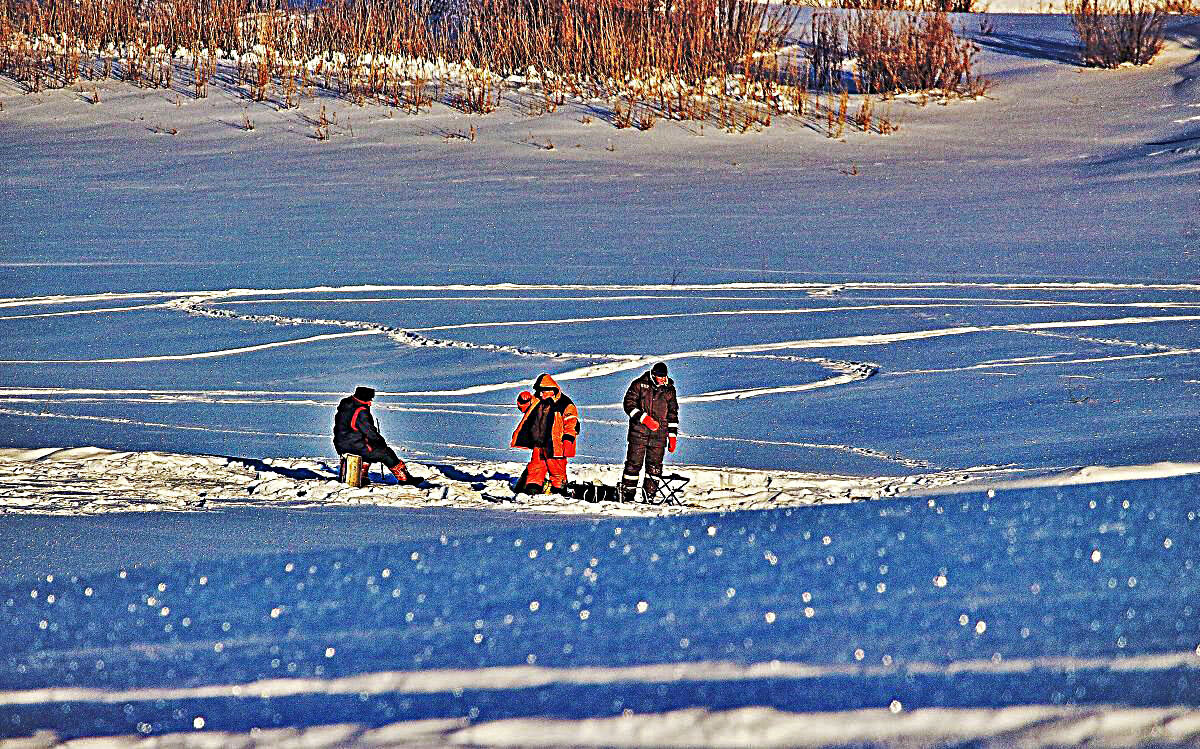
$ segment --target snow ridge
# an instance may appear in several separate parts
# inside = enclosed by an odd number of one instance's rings
[[[516,462],[457,461],[452,465],[428,461],[409,461],[415,473],[429,477],[433,484],[418,488],[397,485],[377,476],[368,487],[352,488],[336,481],[336,464],[317,458],[249,460],[235,457],[116,451],[93,448],[0,449],[0,513],[43,513],[81,515],[126,511],[192,511],[233,504],[279,507],[309,507],[362,504],[405,507],[439,506],[592,515],[650,516],[808,505],[895,496],[919,489],[948,487],[989,476],[1013,476],[1013,472],[987,467],[951,472],[934,472],[898,477],[858,477],[699,466],[672,466],[672,470],[691,478],[683,505],[583,501],[557,495],[514,496],[510,487],[524,465]],[[616,484],[621,473],[620,464],[580,463],[571,467],[574,482]],[[43,481],[46,463],[54,463],[55,482]],[[844,446],[825,446],[796,444],[800,446],[852,449]]]
[[[458,690],[525,689],[556,684],[596,685],[624,683],[631,684],[762,680],[766,679],[803,681],[839,676],[889,676],[897,674],[939,675],[1101,671],[1113,673],[1191,671],[1200,670],[1200,654],[1186,651],[1113,658],[1094,658],[1050,656],[993,661],[984,660],[943,663],[916,662],[896,665],[818,664],[778,661],[748,664],[713,661],[617,666],[546,667],[542,666],[500,666],[475,669],[440,669],[362,673],[340,678],[273,678],[247,683],[176,687],[109,689],[78,687],[61,687],[0,692],[0,705],[54,704],[72,702],[122,703],[139,701],[231,698],[265,699],[303,695],[365,694],[372,695],[395,693],[424,694]],[[196,649],[210,649],[211,642],[196,643]]]
[[[789,712],[761,705],[716,711],[702,708],[574,720],[525,718],[472,722],[464,718],[435,718],[396,722],[380,726],[343,723],[306,728],[257,728],[251,733],[212,731],[162,734],[148,740],[138,734],[87,740],[88,747],[124,747],[152,741],[154,746],[191,747],[237,746],[249,749],[298,745],[311,749],[454,746],[531,747],[671,747],[722,748],[734,746],[787,747],[859,746],[900,747],[968,744],[1018,746],[1034,749],[1069,746],[1138,746],[1153,736],[1155,745],[1193,745],[1200,736],[1200,711],[1188,707],[1132,708],[1109,704],[1072,708],[1048,703],[997,708],[868,709],[813,713]],[[45,747],[57,744],[53,732],[40,732],[18,746]]]
[[[955,471],[936,471],[904,476],[848,476],[707,466],[672,466],[672,470],[691,479],[681,505],[585,501],[557,495],[514,496],[510,486],[524,465],[516,462],[455,461],[453,465],[430,461],[410,461],[415,473],[429,477],[432,483],[421,487],[397,486],[387,476],[366,487],[352,488],[336,481],[336,465],[319,458],[272,458],[257,460],[225,456],[116,451],[93,447],[67,448],[0,448],[0,513],[24,513],[82,515],[130,511],[194,511],[235,504],[271,507],[315,507],[362,504],[413,508],[434,506],[579,515],[648,516],[788,507],[878,499],[910,493],[1074,484],[1183,475],[1200,472],[1200,464],[1163,462],[1147,466],[1070,468],[1031,472],[996,466],[981,466]],[[615,485],[620,478],[621,464],[581,463],[572,466],[573,481]],[[53,464],[55,482],[44,481],[46,464]],[[857,448],[794,443],[802,447]]]

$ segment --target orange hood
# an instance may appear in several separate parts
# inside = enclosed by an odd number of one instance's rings
[[[556,381],[547,373],[543,373],[535,380],[534,389],[548,389],[552,388],[561,391],[561,389]]]

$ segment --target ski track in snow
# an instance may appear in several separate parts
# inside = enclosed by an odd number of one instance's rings
[[[342,333],[323,334],[301,338],[223,349],[183,354],[134,356],[75,360],[65,359],[43,360],[32,359],[28,360],[0,362],[7,364],[41,365],[62,364],[142,363],[168,361],[179,361],[212,358],[242,354],[289,346],[320,342],[343,338],[377,334],[377,331],[362,330]]]
[[[184,361],[236,356],[284,347],[317,345],[350,337],[381,335],[403,346],[473,350],[554,361],[586,360],[587,364],[553,373],[563,383],[603,377],[647,368],[652,362],[707,358],[753,359],[818,365],[832,374],[822,380],[681,393],[681,404],[746,399],[848,386],[879,374],[879,365],[783,352],[882,346],[965,335],[1014,333],[1127,350],[1118,354],[1081,356],[1073,351],[989,360],[958,366],[881,372],[890,376],[1049,367],[1200,354],[1199,348],[1085,335],[1087,329],[1198,322],[1200,302],[1174,299],[1114,301],[1103,296],[1113,293],[1200,293],[1200,284],[913,282],[844,282],[840,283],[728,283],[673,285],[497,284],[320,286],[303,288],[87,294],[0,298],[0,309],[51,309],[0,316],[0,322],[77,315],[117,314],[148,309],[174,310],[188,315],[275,326],[334,327],[340,331],[196,352],[63,360],[19,359],[0,361],[0,365],[85,365]],[[1066,308],[1180,310],[1183,314],[1160,314],[954,326],[793,339],[664,352],[652,356],[627,353],[544,351],[511,345],[427,337],[426,333],[473,329],[606,324],[679,318],[748,320],[782,316],[981,308],[1054,310]],[[768,298],[781,304],[777,307],[480,321],[408,327],[361,320],[237,312],[234,305],[296,303],[474,302],[484,300],[522,302],[543,300],[592,301],[703,299],[758,304]],[[147,427],[277,436],[314,437],[325,436],[146,421],[139,419],[55,413],[48,403],[190,403],[329,407],[341,393],[274,390],[172,390],[0,386],[0,401],[15,407],[37,401],[39,409],[3,408],[0,413],[27,418],[69,418]],[[511,408],[500,404],[458,402],[465,397],[527,388],[527,381],[474,382],[454,389],[378,392],[392,400],[379,407],[388,410],[512,418]],[[915,468],[932,468],[927,461],[859,446],[686,434],[689,439],[842,451]],[[906,292],[958,290],[979,296],[906,296]],[[620,403],[580,404],[586,409],[619,410]],[[802,298],[826,301],[826,306],[786,305]],[[1014,298],[1013,291],[1039,291],[1037,299]],[[851,292],[878,293],[868,298],[840,298]],[[620,427],[624,420],[591,420]],[[461,449],[480,450],[486,447],[459,445]],[[82,309],[60,309],[72,305],[89,305]]]

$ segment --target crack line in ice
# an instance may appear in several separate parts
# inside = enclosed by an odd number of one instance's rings
[[[427,694],[466,690],[515,690],[559,684],[579,685],[640,684],[722,681],[809,680],[848,676],[885,677],[908,674],[954,676],[962,674],[1005,674],[1043,672],[1109,671],[1114,673],[1167,672],[1177,669],[1200,670],[1200,655],[1189,651],[1112,658],[1048,657],[954,661],[947,663],[915,662],[889,666],[877,665],[824,664],[778,661],[749,664],[709,661],[622,666],[543,667],[539,666],[502,666],[473,669],[434,669],[423,671],[383,671],[329,679],[307,678],[265,679],[241,684],[218,684],[188,687],[151,687],[119,689],[80,687],[50,687],[0,692],[0,705],[31,705],[81,702],[105,704],[159,700],[186,700],[223,698],[262,699],[317,694]],[[196,650],[212,650],[213,641],[195,642]]]
[[[169,405],[188,403],[201,403],[211,405],[252,405],[322,407],[334,408],[336,400],[322,401],[295,399],[269,399],[197,398],[123,397],[103,398],[94,396],[54,398],[56,404],[111,404],[115,403]],[[505,412],[471,410],[461,407],[450,407],[439,404],[424,406],[404,404],[377,405],[375,409],[408,413],[430,413],[511,418],[511,407],[497,405],[498,409],[503,408]],[[31,399],[24,397],[7,397],[0,391],[0,403],[19,404],[28,404]],[[128,420],[119,422],[147,426],[168,426],[161,424]],[[33,416],[57,416],[46,412],[29,413]]]
[[[755,292],[732,296],[716,296],[704,294],[643,294],[625,293],[615,296],[611,293],[593,296],[577,295],[543,296],[516,295],[496,296],[475,295],[467,296],[434,295],[424,296],[301,298],[282,298],[224,299],[213,303],[221,306],[296,303],[355,303],[425,302],[460,301],[474,302],[485,301],[513,302],[552,301],[572,302],[587,301],[615,302],[675,300],[734,301],[767,300],[794,301],[799,293],[810,296],[807,290],[783,296],[768,296]],[[1115,304],[1111,306],[1135,306]]]
[[[1127,307],[1146,306],[1156,309],[1165,308],[1158,305],[1091,304],[1064,302],[1045,302],[999,303],[981,299],[976,304],[946,303],[848,305],[802,308],[717,310],[675,313],[653,313],[580,317],[458,323],[406,329],[411,332],[425,332],[470,329],[571,324],[587,324],[601,322],[634,321],[697,317],[793,315],[911,309],[982,308],[1028,308],[1073,306]],[[1189,309],[1196,309],[1199,305],[1194,304],[1183,307]]]
[[[1128,347],[1167,351],[1183,351],[1177,347],[1151,342],[1141,342],[1110,338],[1100,338],[1085,336],[1078,336],[1042,331],[1029,331],[1030,335],[1079,341],[1079,342]]]
[[[908,302],[922,302],[939,303],[960,302],[969,307],[993,305],[1020,307],[1030,306],[1096,308],[1137,308],[1160,309],[1192,309],[1200,307],[1200,302],[1163,301],[1159,302],[1137,301],[1106,302],[1092,301],[1076,301],[1028,298],[931,296],[876,296],[858,295],[852,298],[858,302],[872,301],[893,303]],[[743,299],[749,297],[737,297]]]
[[[46,295],[27,297],[0,298],[0,307],[37,305],[147,298],[205,297],[214,300],[274,294],[279,295],[315,293],[418,292],[452,291],[465,292],[559,291],[610,292],[618,291],[665,292],[707,291],[775,291],[809,293],[835,293],[845,289],[864,290],[915,289],[988,289],[1066,291],[1200,291],[1200,283],[1047,282],[985,282],[927,281],[916,282],[736,282],[701,284],[521,284],[515,283],[471,284],[314,286],[295,288],[234,289],[185,291],[111,292],[76,295]]]
[[[925,460],[909,458],[895,454],[891,454],[871,449],[846,445],[770,440],[748,438],[715,436],[681,433],[681,438],[707,441],[734,442],[768,446],[794,447],[810,449],[825,449],[846,452],[866,457],[888,461],[914,468],[932,468],[933,464]]]
[[[821,365],[842,372],[842,374],[822,380],[804,384],[721,390],[679,397],[679,403],[690,403],[749,398],[772,394],[807,391],[860,381],[870,378],[879,370],[876,365],[852,362],[837,362],[822,360]]]
[[[988,332],[1024,332],[1049,329],[1101,327],[1105,326],[1200,321],[1200,315],[1173,315],[1169,316],[1130,317],[1069,321],[1056,321],[975,326],[963,326],[891,333],[862,334],[812,339],[802,339],[756,344],[749,344],[628,358],[574,369],[553,374],[559,382],[595,378],[650,366],[654,362],[730,354],[754,353],[781,350],[870,346]],[[520,388],[527,384],[523,381],[506,382],[474,385],[456,389],[403,392],[397,395],[455,396],[470,395]],[[1132,356],[1157,356],[1163,354],[1148,354]]]
[[[89,388],[53,387],[0,386],[0,396],[52,397],[57,396],[88,395],[147,396],[169,401],[177,399],[193,402],[204,402],[208,398],[224,397],[237,399],[273,396],[299,397],[303,396],[326,397],[334,403],[346,395],[342,391],[295,391],[215,389],[207,390],[157,390],[141,388]],[[459,403],[453,404],[459,406],[511,408],[509,403]],[[443,402],[433,403],[415,403],[411,405],[439,405]],[[378,395],[394,395],[384,391],[378,391]],[[263,400],[263,404],[275,401]],[[239,400],[230,402],[244,402]]]
[[[1150,737],[1172,744],[1194,741],[1200,711],[1184,706],[1132,708],[1111,704],[1073,705],[1034,704],[995,708],[930,706],[896,713],[887,707],[803,713],[756,705],[718,710],[699,708],[576,719],[542,717],[497,719],[477,722],[458,729],[447,729],[442,736],[420,736],[431,744],[501,747],[618,746],[668,746],[722,749],[733,746],[777,747],[878,746],[884,747],[981,745],[986,746],[1019,746],[1028,749],[1068,746],[1137,746]],[[398,723],[395,730],[419,731],[426,726]],[[378,746],[375,735],[364,735],[361,746]],[[231,736],[230,744],[241,742]]]
[[[1086,364],[1185,355],[1200,354],[1200,348],[1196,349],[1185,349],[1139,354],[1116,355],[1112,356],[1069,359],[1057,359],[1046,361],[1024,361],[1020,360],[991,362],[952,368],[938,369],[925,369],[885,372],[884,376],[895,376],[921,374],[940,374],[985,369],[1045,366],[1058,366],[1070,364]]]
[[[359,330],[361,334],[373,333],[386,335],[391,339],[406,346],[472,349],[551,359],[582,358],[588,359],[607,358],[621,358],[619,354],[577,354],[561,352],[544,352],[522,347],[431,338],[422,336],[407,329],[364,321],[310,318],[280,315],[242,314],[230,310],[218,309],[207,305],[220,299],[224,292],[211,295],[195,295],[170,302],[169,306],[189,314],[250,322],[259,322],[277,325],[319,325],[354,328]]]
[[[727,352],[699,353],[697,357],[710,358],[760,358],[811,363],[839,373],[833,377],[807,383],[719,390],[676,397],[680,404],[743,399],[773,394],[814,390],[868,379],[878,371],[878,364],[833,360],[821,357],[780,356],[776,355],[749,355]],[[581,404],[581,408],[610,410],[623,408],[623,403]]]

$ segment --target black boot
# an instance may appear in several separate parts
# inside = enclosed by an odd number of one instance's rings
[[[513,487],[514,494],[519,495],[526,493],[528,469],[526,468],[519,477]]]

